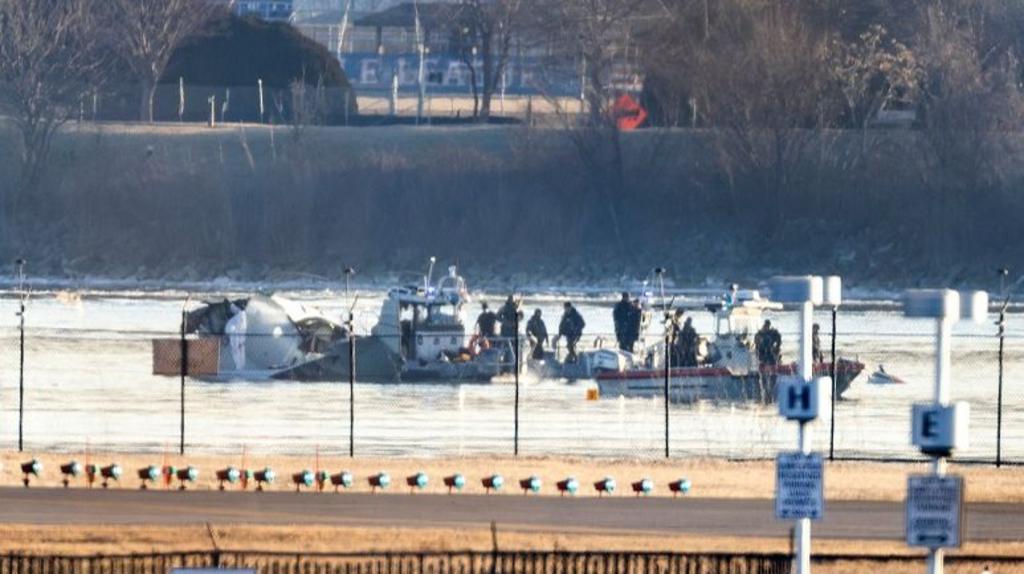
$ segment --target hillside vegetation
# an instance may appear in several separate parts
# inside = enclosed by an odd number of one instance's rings
[[[814,163],[801,166],[802,191],[773,198],[731,186],[716,160],[714,130],[651,130],[622,135],[624,181],[621,197],[609,197],[604,189],[593,187],[573,142],[562,130],[518,127],[429,128],[366,128],[145,126],[71,125],[58,135],[52,160],[38,190],[4,231],[0,254],[6,261],[27,256],[35,274],[72,278],[90,275],[207,281],[221,276],[261,280],[305,274],[340,277],[343,267],[354,265],[367,275],[418,269],[429,255],[460,264],[496,285],[613,283],[646,275],[653,266],[667,266],[676,282],[688,284],[762,278],[773,272],[837,272],[862,285],[903,285],[944,281],[975,284],[991,279],[996,265],[1023,266],[1020,194],[1007,191],[948,197],[939,203],[927,181],[918,133],[898,131],[873,132],[866,168],[851,172],[843,162],[863,144],[859,132],[801,132],[821,144]],[[18,169],[9,152],[12,134],[0,146],[0,181]],[[1020,182],[1020,169],[1006,172]],[[614,219],[618,233],[606,224]]]

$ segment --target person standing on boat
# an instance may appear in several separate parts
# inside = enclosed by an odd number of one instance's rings
[[[683,310],[677,308],[674,312],[673,316],[669,319],[666,327],[669,331],[670,355],[671,365],[676,366],[681,366],[684,352],[683,345],[683,340],[681,336],[681,322],[684,314]]]
[[[640,337],[641,329],[643,318],[643,312],[639,299],[633,299],[630,306],[629,319],[627,331],[627,343],[629,352],[634,352],[635,346]]]
[[[518,305],[515,301],[512,295],[509,295],[505,303],[498,312],[496,317],[501,324],[500,329],[500,334],[502,338],[510,341],[517,335],[517,324],[523,317]]]
[[[818,323],[814,323],[812,329],[812,360],[814,364],[824,363],[824,357],[821,346],[820,333],[820,326]]]
[[[769,340],[768,338],[770,364],[777,365],[781,363],[781,347],[782,341],[780,332],[773,326],[769,325]]]
[[[500,322],[500,334],[502,342],[502,360],[510,373],[513,370],[511,366],[515,361],[515,340],[518,336],[518,326],[519,322],[522,318],[522,314],[517,303],[512,295],[509,295],[505,303],[498,312],[497,318]]]
[[[687,317],[679,333],[680,345],[680,365],[684,367],[697,367],[697,361],[698,335],[692,324],[692,317]]]
[[[628,292],[622,292],[620,301],[616,303],[613,309],[613,320],[616,338],[620,349],[626,351],[632,352],[632,345],[629,339],[629,332],[630,318],[632,314],[632,305]]]
[[[497,317],[495,313],[489,310],[487,303],[482,303],[481,306],[482,311],[477,320],[476,324],[479,336],[483,342],[490,343],[496,336]]]
[[[542,311],[537,308],[528,322],[526,328],[526,334],[532,346],[532,359],[539,361],[544,359],[545,352],[544,347],[548,340],[548,334],[546,326],[542,318]]]
[[[770,320],[765,320],[763,326],[756,334],[754,340],[758,361],[760,365],[769,365],[774,364],[771,351],[772,345],[772,337],[771,333],[773,330]]]
[[[566,341],[567,353],[565,363],[577,363],[576,346],[582,336],[583,330],[585,326],[585,322],[583,318],[570,302],[565,302],[564,307],[564,311],[559,326],[559,337],[564,337]]]

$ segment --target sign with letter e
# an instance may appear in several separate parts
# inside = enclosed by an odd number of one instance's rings
[[[807,518],[819,520],[823,517],[824,502],[823,491],[823,462],[820,453],[804,454],[798,452],[778,453],[776,464],[776,517],[782,520]]]
[[[968,445],[968,425],[970,410],[970,405],[965,402],[959,402],[952,405],[946,406],[932,403],[916,404],[912,406],[912,443],[920,448],[922,453],[934,456],[948,456],[954,449],[965,449]]]
[[[963,514],[964,483],[962,477],[953,475],[940,476],[932,475],[911,475],[908,479],[906,503],[906,540],[908,545],[933,549],[946,548],[957,548],[961,546],[963,527]]]

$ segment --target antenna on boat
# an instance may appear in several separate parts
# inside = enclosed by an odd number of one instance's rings
[[[351,276],[355,274],[356,272],[355,268],[351,267],[346,267],[343,271],[345,275],[345,282],[346,296],[350,295],[350,282]]]
[[[436,262],[436,257],[432,256],[429,259],[428,273],[425,278],[425,282],[424,287],[425,291],[429,290],[432,279],[432,275],[434,266]]]
[[[664,312],[667,313],[668,312],[668,308],[666,304],[666,299],[664,287],[664,280],[663,276],[667,269],[660,267],[656,267],[654,271],[658,278],[660,291],[660,296]]]

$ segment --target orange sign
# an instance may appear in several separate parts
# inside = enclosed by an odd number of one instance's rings
[[[616,101],[613,107],[613,112],[615,121],[618,128],[623,131],[631,131],[636,129],[644,123],[648,116],[647,112],[633,97],[628,94],[622,94]]]

